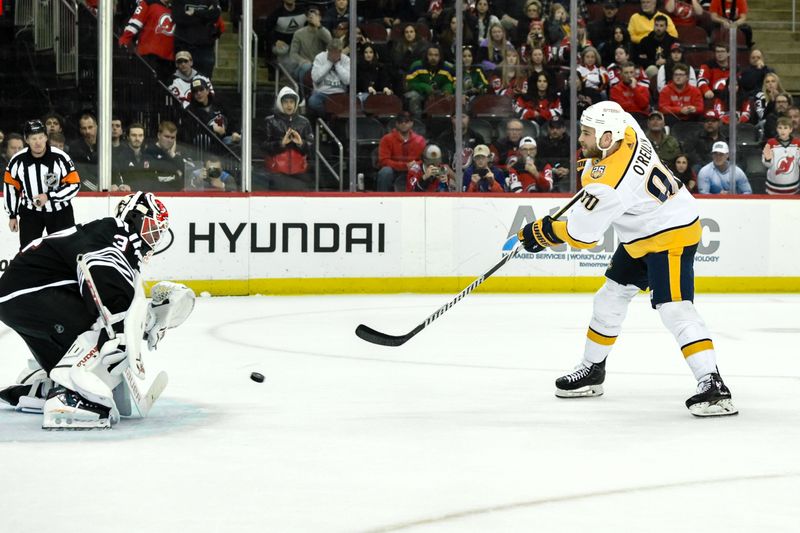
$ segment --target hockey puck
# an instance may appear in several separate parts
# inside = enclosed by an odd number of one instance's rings
[[[250,376],[250,379],[254,381],[254,382],[261,383],[265,380],[264,376],[260,373],[256,372],[252,372]]]

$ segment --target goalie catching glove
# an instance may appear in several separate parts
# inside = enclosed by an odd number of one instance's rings
[[[191,313],[195,304],[195,294],[190,288],[182,284],[166,281],[162,281],[153,286],[151,290],[151,300],[148,306],[144,337],[147,341],[149,351],[154,350],[159,342],[164,336],[167,329],[175,328],[183,323]]]
[[[558,237],[553,227],[554,221],[550,216],[546,216],[526,225],[518,232],[518,237],[525,250],[532,253],[536,253],[541,251],[548,247],[552,247],[565,242]]]

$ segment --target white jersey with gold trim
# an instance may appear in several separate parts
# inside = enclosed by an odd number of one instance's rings
[[[579,166],[584,195],[581,201],[569,213],[562,238],[575,247],[588,248],[595,246],[610,225],[614,227],[623,245],[632,257],[641,257],[648,253],[689,246],[699,242],[701,234],[698,211],[695,199],[659,158],[650,142],[633,118],[627,113],[624,138],[618,150],[604,159],[583,160]],[[558,223],[557,235],[564,226]]]

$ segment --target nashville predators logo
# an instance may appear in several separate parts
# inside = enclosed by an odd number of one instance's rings
[[[598,179],[602,177],[605,171],[606,167],[603,165],[599,166],[592,167],[591,174],[590,174],[592,179]]]

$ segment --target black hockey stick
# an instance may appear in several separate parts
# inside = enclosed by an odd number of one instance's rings
[[[375,344],[394,347],[402,345],[421,331],[431,323],[442,315],[476,288],[519,253],[521,247],[519,243],[511,252],[486,272],[476,279],[453,299],[441,307],[419,324],[412,330],[404,335],[396,336],[383,333],[361,324],[355,330],[356,335],[365,341]],[[554,220],[559,218],[577,202],[583,197],[583,191],[579,191],[569,202],[551,217]]]

